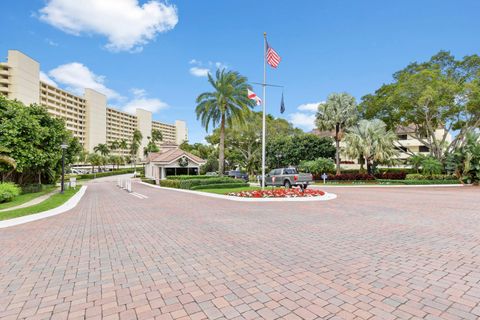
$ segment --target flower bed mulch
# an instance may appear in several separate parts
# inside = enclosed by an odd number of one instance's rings
[[[250,198],[287,198],[310,197],[317,197],[324,196],[325,192],[318,190],[308,189],[303,191],[299,188],[293,188],[289,189],[283,188],[277,188],[273,189],[257,190],[250,191],[234,192],[226,194],[232,196]]]

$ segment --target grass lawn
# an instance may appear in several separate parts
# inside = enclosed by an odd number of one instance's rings
[[[77,185],[77,189],[70,189],[66,190],[64,194],[56,193],[46,200],[36,205],[29,207],[13,210],[2,212],[0,212],[0,220],[10,219],[32,214],[41,212],[49,210],[57,207],[63,204],[79,191],[81,186]]]
[[[13,201],[2,203],[0,205],[0,210],[9,208],[17,206],[23,204],[43,195],[47,194],[55,189],[55,186],[46,186],[45,189],[39,192],[22,194],[14,198]]]
[[[209,189],[204,189],[194,190],[196,191],[212,193],[217,194],[225,194],[233,192],[250,191],[262,189],[259,187],[237,187],[235,188],[229,188]]]

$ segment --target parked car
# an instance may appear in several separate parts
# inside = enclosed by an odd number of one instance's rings
[[[231,170],[233,171],[227,171],[226,174],[227,176],[235,179],[239,179],[243,180],[247,182],[249,181],[249,177],[247,173],[242,173],[241,171],[235,170]]]
[[[208,172],[204,175],[209,176],[218,176],[218,173],[216,172]]]
[[[308,173],[300,173],[294,168],[279,168],[272,170],[266,175],[265,180],[265,186],[283,186],[287,188],[291,188],[293,186],[298,186],[306,189],[309,184],[313,182],[313,178],[312,174]]]

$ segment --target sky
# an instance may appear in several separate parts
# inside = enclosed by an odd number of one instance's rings
[[[267,32],[269,44],[278,52],[282,59],[278,69],[267,69],[267,83],[284,86],[286,112],[280,115],[281,88],[267,89],[267,111],[275,116],[284,118],[307,132],[313,128],[316,106],[334,92],[348,92],[358,100],[392,80],[392,74],[414,61],[425,61],[441,50],[451,51],[457,58],[480,53],[480,0],[404,0],[400,1],[370,0],[202,0],[139,1],[132,0],[2,0],[2,18],[0,22],[0,60],[5,62],[8,49],[18,49],[41,63],[41,79],[81,95],[84,87],[90,87],[107,95],[110,106],[130,112],[139,107],[153,111],[155,120],[172,123],[177,119],[187,121],[190,142],[203,142],[206,134],[195,114],[195,99],[200,93],[211,90],[205,76],[219,68],[238,71],[252,82],[261,82],[263,78],[263,32]],[[261,96],[261,87],[254,85],[255,92]]]

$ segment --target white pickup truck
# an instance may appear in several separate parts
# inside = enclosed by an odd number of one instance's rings
[[[279,168],[272,170],[266,175],[265,180],[265,186],[283,186],[287,188],[291,188],[293,186],[300,186],[305,190],[312,181],[313,183],[313,178],[312,174],[308,173],[298,173],[295,168]]]

